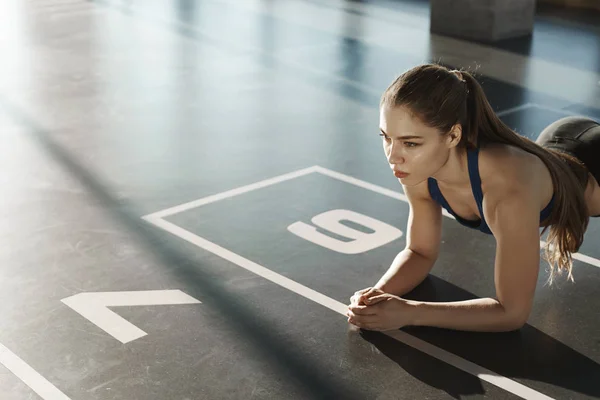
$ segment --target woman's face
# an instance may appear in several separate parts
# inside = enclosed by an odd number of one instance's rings
[[[436,129],[427,126],[414,116],[405,107],[382,107],[380,111],[380,134],[383,138],[383,149],[391,169],[403,185],[412,186],[419,184],[436,173],[447,162],[450,152],[450,144],[447,135],[443,135]]]

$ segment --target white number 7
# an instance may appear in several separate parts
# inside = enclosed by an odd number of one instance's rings
[[[403,232],[392,226],[375,219],[356,212],[340,209],[327,211],[312,218],[312,223],[324,229],[353,240],[349,241],[343,241],[332,237],[317,231],[315,227],[299,221],[290,225],[287,229],[294,234],[304,239],[327,248],[331,250],[346,254],[356,254],[365,252],[388,243],[402,236]],[[362,232],[344,225],[339,222],[343,220],[347,220],[364,226],[374,231],[371,233]]]

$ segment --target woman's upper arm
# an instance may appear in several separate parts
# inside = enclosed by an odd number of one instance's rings
[[[410,208],[407,226],[406,248],[424,257],[432,260],[436,260],[438,256],[440,247],[442,224],[442,210],[440,205],[431,198],[427,186],[427,182],[411,187],[404,186],[404,190],[409,202]]]
[[[531,189],[522,187],[511,191],[506,191],[496,196],[491,195],[488,206],[484,207],[486,221],[496,240],[495,281],[497,299],[517,325],[523,324],[528,317],[533,301],[539,270],[540,259],[539,214],[539,199]]]

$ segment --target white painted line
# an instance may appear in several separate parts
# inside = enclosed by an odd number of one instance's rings
[[[316,168],[315,166],[285,174],[272,178],[221,193],[201,199],[183,204],[167,209],[145,216],[147,217],[164,218],[168,216],[182,212],[208,204],[262,188],[303,176],[315,172]]]
[[[172,234],[272,282],[336,312],[344,316],[348,305],[341,303],[254,262],[161,218],[163,217],[244,193],[315,172],[355,185],[392,198],[407,202],[405,195],[371,183],[318,166],[308,168],[262,181],[236,189],[227,191],[221,194],[214,195],[142,217],[150,223]],[[482,380],[487,382],[525,399],[552,399],[552,398],[510,379],[471,362],[402,331],[383,332],[393,338],[475,376]],[[592,265],[600,266],[600,261],[584,255],[574,255],[576,259],[592,261]]]
[[[600,268],[600,260],[580,253],[572,253],[572,258],[583,262],[596,267]],[[540,241],[540,246],[543,247],[546,245],[546,241]]]
[[[338,180],[381,194],[391,198],[397,199],[409,203],[406,195],[377,185],[346,175],[318,166],[314,166],[315,171]],[[442,209],[443,214],[449,218],[454,219],[456,218],[444,209]]]
[[[384,195],[388,197],[408,202],[406,195],[368,182],[360,180],[356,178],[337,172],[328,169],[320,166],[314,166],[315,171],[338,180]]]
[[[336,179],[342,180],[344,181],[381,194],[393,198],[408,202],[406,196],[382,187],[343,174],[338,172],[332,171],[320,166],[315,166],[316,171]],[[600,268],[600,260],[589,256],[578,253],[573,253],[572,256],[575,259]],[[454,219],[453,216],[444,210],[444,215]],[[545,246],[545,242],[540,240],[540,245],[541,247]]]
[[[144,219],[160,228],[220,257],[306,298],[345,316],[347,305],[337,301],[258,264],[184,229],[172,223],[155,216],[146,216]],[[382,332],[395,339],[464,371],[524,399],[552,399],[552,398],[510,379],[505,377],[413,336],[401,331]]]
[[[62,299],[62,302],[124,344],[147,335],[144,331],[139,328],[112,311],[107,307],[129,306],[166,305],[196,304],[201,302],[179,290],[147,290],[142,291],[100,292],[84,292]]]
[[[345,313],[346,306],[292,280],[274,272],[233,252],[194,234],[172,223],[152,215],[144,217],[145,220],[187,241],[243,268],[277,284],[300,295],[316,302],[339,313]]]
[[[525,103],[523,105],[507,109],[496,113],[499,117],[504,116],[509,114],[529,108],[536,108],[567,116],[577,116],[589,118],[595,120],[599,118],[588,115],[568,110],[550,107],[535,103]]]
[[[504,110],[496,113],[497,116],[502,116],[518,111],[532,107],[532,103],[525,103],[525,104]]]
[[[573,258],[593,266],[600,268],[600,260],[594,258],[580,253],[573,253],[572,256]]]
[[[593,120],[598,120],[598,118],[584,114],[575,112],[568,110],[554,108],[535,103],[533,103],[529,106],[544,110],[568,116],[579,116],[589,118]]]
[[[547,400],[552,398],[522,384],[497,374],[492,371],[471,362],[463,359],[447,351],[406,333],[406,332],[399,330],[384,332],[389,336],[434,357],[458,368],[496,386],[525,399]],[[455,365],[459,362],[460,366]]]
[[[317,165],[289,173],[221,193],[183,204],[144,216],[143,219],[149,220],[157,218],[162,218],[220,200],[232,197],[275,184],[316,172],[347,183],[408,203],[408,200],[404,194],[349,176]],[[593,266],[600,267],[600,260],[580,253],[573,253],[573,258]],[[452,219],[456,219],[443,208],[443,215]],[[545,245],[543,241],[540,241],[541,248]],[[536,105],[527,103],[531,106]]]
[[[62,392],[6,347],[0,343],[0,363],[2,364],[28,386],[44,400],[72,400]]]

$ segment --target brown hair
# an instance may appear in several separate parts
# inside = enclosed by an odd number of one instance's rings
[[[410,69],[398,77],[383,93],[380,106],[405,106],[429,127],[436,128],[443,134],[447,134],[456,123],[460,123],[463,133],[459,146],[470,148],[487,143],[501,143],[515,146],[539,157],[548,168],[552,178],[555,194],[554,206],[551,214],[547,220],[542,235],[550,227],[545,248],[545,258],[550,264],[550,284],[556,272],[568,271],[568,278],[572,280],[572,254],[578,250],[582,243],[589,221],[584,193],[588,180],[588,172],[584,165],[572,156],[555,150],[542,147],[533,141],[516,133],[510,128],[496,115],[488,101],[482,87],[472,74],[466,71],[451,71],[446,67],[435,64],[423,64]]]

